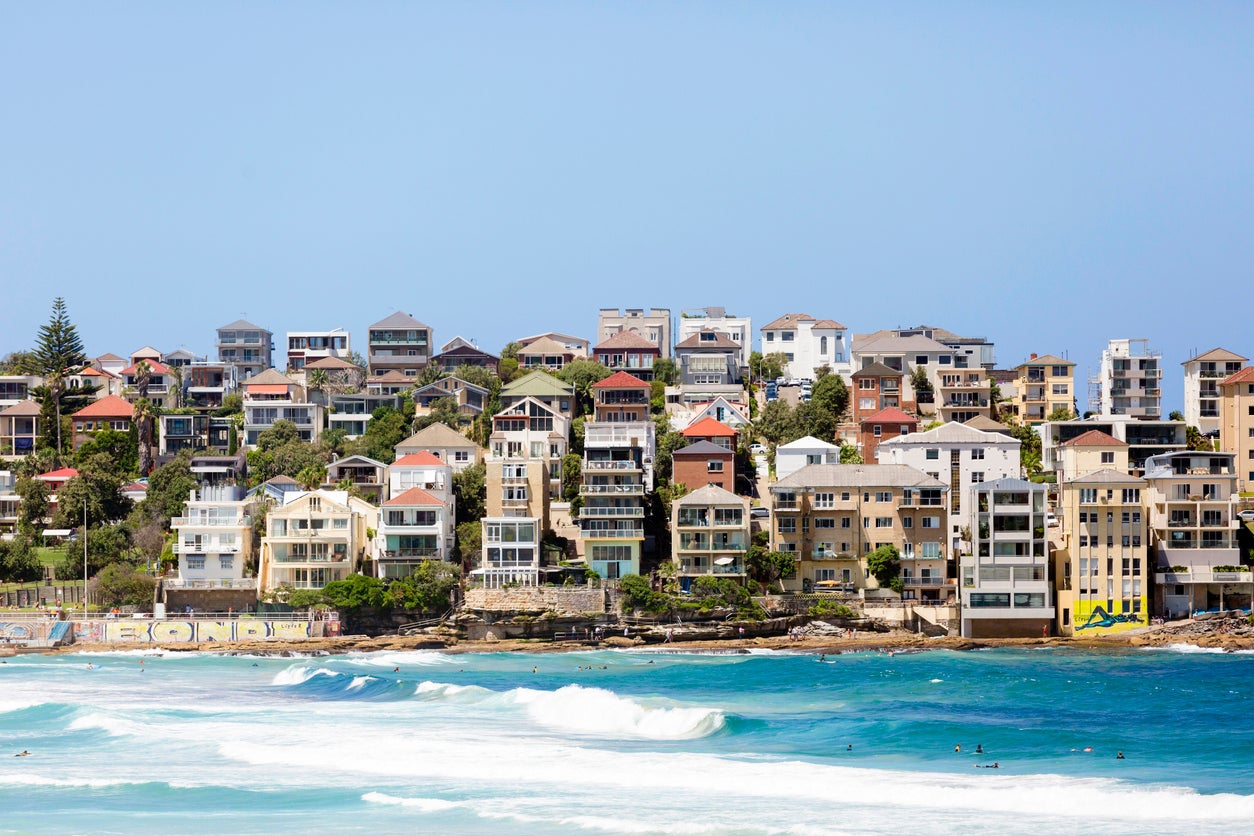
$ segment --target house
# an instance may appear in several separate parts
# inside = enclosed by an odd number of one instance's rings
[[[310,394],[311,399],[315,399],[315,393],[323,390],[343,394],[360,392],[366,379],[365,370],[349,361],[338,357],[322,357],[309,359],[305,363],[303,381]],[[313,375],[317,370],[325,375],[326,384],[315,387],[311,383],[319,383],[318,378]]]
[[[442,501],[451,501],[453,497],[452,468],[444,461],[432,453],[424,451],[398,457],[387,469],[388,487],[391,496],[398,496],[411,488],[418,487]]]
[[[249,492],[249,496],[273,505],[282,505],[286,500],[287,495],[305,491],[294,479],[285,475],[279,475],[268,480]]]
[[[739,431],[750,425],[747,403],[734,402],[725,397],[720,396],[707,403],[698,403],[682,406],[672,410],[668,407],[669,420],[673,429],[681,431],[688,426],[708,417]]]
[[[1254,370],[1248,367],[1240,370],[1222,380],[1218,388],[1221,420],[1219,429],[1220,447],[1223,451],[1234,454],[1237,471],[1237,491],[1254,491]]]
[[[254,500],[248,497],[243,486],[225,485],[202,486],[190,491],[182,516],[171,519],[170,525],[175,537],[174,552],[178,559],[177,575],[163,580],[163,585],[177,589],[244,589],[256,591],[257,578],[245,578],[244,567],[252,551],[253,531],[251,512]]]
[[[162,354],[159,359],[162,364],[172,369],[183,369],[198,361],[203,361],[207,358],[201,357],[197,357],[191,350],[184,348],[178,348],[173,351]]]
[[[575,397],[574,387],[559,378],[541,371],[534,371],[502,386],[498,394],[503,408],[507,408],[526,398],[532,398],[542,402],[551,409],[561,414],[569,420],[573,420]]]
[[[598,315],[597,342],[603,343],[620,333],[631,333],[643,338],[659,350],[655,357],[671,358],[671,318],[670,309],[652,308],[646,313],[644,309],[635,309],[601,308]]]
[[[770,492],[773,549],[794,555],[798,562],[796,574],[784,581],[789,590],[809,591],[816,582],[834,582],[861,594],[878,585],[866,564],[866,555],[883,545],[895,547],[901,560],[902,599],[943,603],[954,596],[954,583],[947,569],[945,486],[937,479],[906,465],[862,465],[810,464],[772,484]]]
[[[362,455],[351,455],[336,460],[327,465],[323,488],[329,490],[346,490],[345,483],[351,484],[352,488],[359,496],[377,505],[387,498],[388,476],[388,466],[383,463]]]
[[[77,469],[67,467],[37,475],[34,478],[45,483],[48,489],[48,512],[45,519],[50,520],[55,517],[59,492],[69,480],[79,477]]]
[[[286,352],[287,368],[289,372],[298,372],[306,368],[308,363],[317,359],[334,358],[345,360],[351,355],[351,339],[349,333],[340,327],[329,330],[288,332],[286,336],[287,345]]]
[[[1057,410],[1075,411],[1074,363],[1053,355],[1039,356],[1035,353],[1030,355],[1028,361],[1016,367],[1014,387],[1016,394],[1012,407],[1022,424],[1036,425],[1045,421]]]
[[[106,353],[92,360],[90,365],[98,370],[103,371],[117,378],[123,369],[130,364],[127,359],[112,353]]]
[[[558,344],[566,351],[572,352],[576,359],[582,359],[588,356],[590,344],[588,340],[567,334],[556,332],[547,332],[517,339],[520,346],[525,348],[542,339],[548,339]]]
[[[1097,430],[1128,444],[1128,471],[1134,475],[1142,475],[1148,457],[1162,453],[1185,449],[1187,445],[1186,428],[1183,421],[1136,419],[1126,414],[1099,419],[1079,419],[1067,421],[1047,421],[1033,428],[1042,439],[1041,462],[1043,471],[1054,472],[1060,467],[1062,445],[1091,430]]]
[[[458,367],[465,366],[484,368],[495,374],[499,374],[500,357],[481,350],[476,346],[461,337],[457,337],[442,347],[440,352],[431,358],[431,364],[441,368],[446,374],[453,374]]]
[[[864,418],[859,425],[859,433],[858,448],[864,462],[873,463],[878,462],[878,446],[881,441],[906,435],[917,432],[918,426],[917,419],[894,407],[889,407]]]
[[[481,457],[481,448],[461,434],[443,424],[437,423],[428,426],[395,446],[397,458],[422,452],[429,452],[451,467],[453,473],[459,473],[478,462]]]
[[[745,554],[751,542],[749,500],[714,485],[699,488],[673,502],[671,511],[672,545],[671,558],[675,565],[681,589],[687,593],[697,578],[709,576],[732,579],[743,584],[746,575]]]
[[[562,343],[548,336],[540,336],[522,344],[517,353],[517,359],[520,368],[532,370],[544,369],[553,372],[557,372],[576,359],[585,359],[587,355],[587,341],[578,340],[583,346],[582,350],[567,343]]]
[[[403,394],[413,388],[416,381],[398,370],[390,370],[379,375],[367,377],[366,389],[369,394],[384,394],[388,395]]]
[[[401,410],[400,396],[364,393],[337,393],[326,396],[327,406],[327,428],[344,430],[346,439],[354,439],[364,435],[368,428],[375,410],[383,406]]]
[[[1150,613],[1150,536],[1147,482],[1117,467],[1087,471],[1059,483],[1059,543],[1052,553],[1057,614],[1055,627],[1060,635],[1101,635],[1124,631],[1148,624]]]
[[[328,583],[342,579],[375,560],[375,547],[368,535],[368,529],[379,530],[379,509],[367,502],[342,491],[315,490],[284,493],[282,505],[270,509],[267,515],[266,535],[262,539],[258,576],[260,593],[264,594],[281,587],[300,589],[321,589]]]
[[[123,389],[123,382],[121,377],[95,368],[91,366],[85,366],[75,373],[65,377],[66,388],[91,389],[90,397],[97,400],[108,395],[121,396]]]
[[[704,440],[734,452],[739,433],[734,429],[708,416],[695,421],[683,430],[680,433],[691,442]]]
[[[837,445],[807,436],[776,447],[775,470],[777,478],[782,479],[791,475],[806,466],[812,464],[839,464],[840,449]]]
[[[0,409],[0,459],[12,459],[21,458],[33,452],[36,446],[41,418],[41,406],[34,401],[24,400]]]
[[[122,485],[118,490],[121,495],[135,504],[142,502],[147,497],[147,485],[146,481],[132,481]]]
[[[408,377],[415,378],[431,362],[433,336],[431,328],[405,313],[398,311],[368,327],[368,351],[369,373],[374,378],[390,371],[397,371]]]
[[[191,457],[190,466],[191,473],[201,487],[214,487],[226,485],[244,485],[247,472],[247,459],[245,454],[238,453],[233,455],[199,455]]]
[[[1055,613],[1049,568],[1048,537],[1046,524],[1047,486],[1017,478],[1004,478],[976,484],[971,490],[972,502],[976,509],[975,524],[972,530],[972,553],[963,556],[961,563],[962,591],[961,634],[964,638],[1029,637],[1046,635],[1053,624]]]
[[[492,431],[489,439],[490,461],[502,462],[523,460],[544,461],[548,474],[547,493],[550,501],[560,501],[562,497],[562,460],[566,453],[570,428],[569,420],[537,399],[524,398],[492,417]]]
[[[925,472],[949,486],[950,547],[958,551],[969,538],[963,535],[966,528],[968,534],[975,522],[970,491],[983,482],[1021,477],[1020,443],[1017,439],[1000,433],[980,431],[962,424],[951,422],[925,432],[916,432],[881,441],[876,449],[879,463],[909,465]]]
[[[1057,471],[1057,482],[1062,483],[1077,478],[1082,475],[1105,469],[1113,469],[1127,474],[1129,467],[1129,445],[1104,432],[1094,429],[1083,433],[1060,445],[1060,450]]]
[[[737,368],[748,368],[753,338],[751,319],[747,317],[736,317],[727,313],[724,307],[717,306],[682,309],[678,323],[677,341],[681,344],[704,329],[720,333],[739,347],[735,360]]]
[[[452,552],[455,526],[455,504],[451,498],[442,499],[418,487],[412,487],[389,500],[382,506],[378,536],[380,547],[376,553],[375,576],[381,578],[403,578],[412,575],[425,560],[448,560]]]
[[[1148,339],[1111,339],[1102,354],[1099,373],[1091,383],[1098,394],[1097,401],[1092,403],[1102,419],[1118,416],[1155,420],[1161,418],[1161,353],[1149,350]]]
[[[20,509],[22,498],[16,491],[17,476],[10,470],[0,470],[0,535],[11,535],[16,532],[20,516]]]
[[[156,363],[161,361],[162,353],[157,349],[149,345],[139,349],[133,352],[130,357],[130,365],[136,365],[142,362]]]
[[[902,372],[878,362],[873,362],[853,372],[851,376],[852,386],[850,393],[850,403],[853,423],[860,425],[865,419],[886,409],[903,408],[902,393]]]
[[[121,432],[129,431],[133,415],[133,407],[131,403],[115,395],[108,395],[89,404],[72,415],[73,437],[73,449],[76,450],[96,432],[106,428]]]
[[[32,399],[31,391],[42,385],[43,379],[36,375],[0,375],[0,411]]]
[[[176,395],[181,389],[181,372],[177,372],[157,360],[142,359],[123,370],[121,374],[123,380],[125,397],[133,402],[145,396],[155,407],[162,408],[175,405]],[[148,365],[148,380],[145,394],[140,392],[141,372],[141,362]]]
[[[1254,580],[1248,566],[1242,566],[1242,548],[1237,534],[1242,525],[1237,515],[1239,499],[1235,454],[1227,452],[1205,452],[1182,450],[1152,456],[1146,461],[1144,478],[1148,484],[1150,522],[1155,553],[1159,611],[1169,618],[1189,617],[1196,612],[1250,607]],[[1102,493],[1096,497],[1099,508],[1103,500],[1111,502],[1115,496]]]
[[[583,479],[580,489],[583,504],[579,512],[580,536],[589,566],[604,578],[615,579],[639,572],[644,539],[643,514],[645,492],[652,490],[655,449],[655,426],[650,417],[650,384],[625,372],[619,372],[593,385],[594,419],[585,424]]]
[[[243,380],[273,367],[273,334],[265,329],[241,319],[217,329],[217,340],[218,362],[236,366],[236,379]]]
[[[625,330],[597,344],[593,349],[593,359],[613,371],[623,371],[646,381],[653,380],[653,364],[661,355],[658,347],[647,339],[632,331]]]
[[[246,380],[243,385],[244,436],[242,444],[255,448],[259,435],[281,421],[287,421],[294,424],[301,439],[307,441],[316,441],[320,438],[324,423],[324,406],[305,401],[303,388],[274,369],[268,369]]]
[[[159,427],[158,442],[158,456],[163,457],[173,456],[183,449],[210,451],[221,454],[229,454],[234,433],[233,419],[229,416],[215,416],[204,413],[166,413],[158,416]],[[238,446],[238,437],[234,441]]]
[[[1216,348],[1195,356],[1184,362],[1184,418],[1186,425],[1195,427],[1204,435],[1219,435],[1221,426],[1220,397],[1219,384],[1243,369],[1248,358],[1222,348]]]
[[[762,327],[762,355],[782,353],[785,359],[784,374],[787,378],[811,379],[817,376],[817,370],[825,366],[847,380],[854,369],[851,359],[848,330],[844,325],[830,319],[818,319],[807,313],[787,313]]]
[[[445,399],[452,399],[457,406],[459,414],[468,424],[481,414],[491,398],[490,390],[455,377],[445,377],[426,385],[417,387],[410,393],[415,403],[415,415],[420,416],[431,414],[436,402]]]
[[[743,397],[741,370],[739,359],[741,346],[720,332],[712,330],[701,330],[674,346],[678,366],[681,400],[685,403],[707,402],[716,397]]]
[[[854,368],[866,368],[874,364],[880,364],[901,374],[901,409],[929,415],[936,414],[937,393],[942,383],[941,373],[959,369],[979,369],[968,364],[965,357],[959,358],[951,348],[921,333],[900,334],[896,331],[888,330],[853,337]],[[921,369],[927,381],[926,386],[915,392],[913,377],[915,369]]]
[[[713,443],[708,440],[699,440],[672,452],[672,483],[682,484],[691,491],[706,485],[715,485],[724,490],[734,493],[736,484],[735,475],[735,454],[732,449]]]
[[[226,396],[235,392],[238,388],[237,367],[229,363],[198,361],[183,369],[183,383],[185,390],[185,406],[200,409],[216,409],[222,406]]]

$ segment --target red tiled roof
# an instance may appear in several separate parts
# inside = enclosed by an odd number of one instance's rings
[[[594,351],[617,349],[635,349],[660,351],[656,345],[645,338],[633,332],[625,330],[614,335],[595,346]]]
[[[141,491],[146,492],[148,488],[145,483],[136,482],[132,482],[122,486],[119,490],[127,492],[137,492]]]
[[[795,323],[798,321],[814,321],[815,317],[805,313],[795,313],[791,314],[786,314],[763,326],[762,325],[760,330],[784,330],[795,329]]]
[[[156,360],[144,360],[140,362],[146,362],[149,366],[152,374],[170,374],[172,369]],[[120,371],[122,375],[127,375],[138,374],[138,362]]]
[[[811,327],[815,329],[836,329],[841,330],[845,329],[845,326],[834,320],[828,319],[816,321]]]
[[[89,366],[81,370],[78,374],[84,376],[92,376],[113,377],[115,376],[105,371]]]
[[[1102,431],[1094,429],[1086,432],[1069,441],[1063,443],[1063,446],[1108,446],[1127,447],[1125,443]]]
[[[871,416],[863,419],[862,423],[910,423],[917,424],[917,419],[897,408],[893,407],[883,409]]]
[[[73,418],[118,417],[133,418],[133,405],[124,399],[114,395],[107,395],[73,414]]]
[[[384,503],[384,506],[416,506],[421,505],[426,506],[433,505],[442,506],[444,503],[421,488],[413,487]]]
[[[737,435],[737,431],[711,417],[707,416],[684,429],[681,434],[687,437],[733,437]]]
[[[1220,384],[1221,386],[1226,385],[1254,382],[1254,367],[1246,367],[1224,379]]]
[[[66,480],[77,477],[79,474],[77,470],[73,468],[63,468],[36,476],[35,478],[46,481],[57,481]]]
[[[593,384],[593,389],[618,388],[635,388],[652,389],[650,384],[624,371],[620,371],[597,383]]]
[[[432,465],[441,466],[447,464],[437,456],[428,451],[419,451],[421,452],[406,455],[396,460],[392,465],[409,466],[428,466]]]

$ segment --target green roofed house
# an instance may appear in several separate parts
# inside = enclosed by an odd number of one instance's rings
[[[530,397],[543,403],[569,420],[573,419],[574,395],[574,386],[552,375],[541,371],[534,371],[502,387],[498,395],[504,410]]]

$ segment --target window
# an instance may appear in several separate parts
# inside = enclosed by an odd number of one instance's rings
[[[937,559],[941,557],[941,544],[938,542],[925,542],[920,544],[920,557],[924,559]]]
[[[851,526],[851,518],[847,516],[841,518],[841,528],[845,529],[849,529]]]
[[[917,355],[914,359],[914,364],[917,366],[924,366],[929,363],[929,359],[927,355]]]
[[[223,555],[219,557],[220,569],[227,570],[233,569],[234,561],[234,556]]]
[[[1136,503],[1140,503],[1140,489],[1122,489],[1122,502],[1126,504]]]
[[[791,331],[783,331],[781,337],[784,342],[791,342],[795,340],[795,333]]]
[[[892,502],[892,491],[876,491],[876,502],[881,503],[887,503]]]
[[[723,473],[724,462],[720,460],[707,460],[707,473]]]
[[[820,517],[814,520],[814,529],[835,529],[835,519],[833,518]]]
[[[972,461],[981,461],[985,459],[985,450],[981,448],[970,450],[971,456]]]
[[[1102,452],[1100,455],[1100,460],[1102,464],[1113,464],[1115,461],[1115,456],[1114,452]]]
[[[784,534],[796,534],[796,519],[789,517],[791,518],[779,518],[779,533]]]
[[[985,479],[985,475],[984,472],[977,472],[973,471],[970,475],[970,480],[972,484],[976,484],[983,483]]]
[[[875,528],[891,528],[893,524],[892,517],[875,517]]]
[[[877,388],[877,378],[870,378],[864,377],[859,379],[859,389],[866,390],[873,390]]]
[[[913,519],[909,517],[903,517],[902,521],[902,525],[903,529],[909,529],[913,528]]]
[[[820,345],[819,352],[821,356],[827,355],[828,351],[828,339],[825,335],[820,338]]]
[[[882,425],[873,425],[872,430],[873,437],[878,438],[882,437]],[[1251,451],[1252,456],[1250,457],[1254,457],[1254,450]]]
[[[1080,502],[1083,504],[1091,504],[1097,502],[1097,489],[1093,488],[1082,488],[1080,491]]]
[[[921,523],[921,527],[925,529],[939,529],[940,527],[939,522],[941,518],[933,516],[929,516],[927,517],[923,517]]]
[[[830,492],[816,492],[814,506],[817,509],[829,509],[834,507],[834,493]]]
[[[205,562],[205,558],[202,554],[201,556],[188,556],[184,558],[187,569],[204,569]]]
[[[928,460],[939,460],[939,449],[927,449],[925,453],[925,458]]]

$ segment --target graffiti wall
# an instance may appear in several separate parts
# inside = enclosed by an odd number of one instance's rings
[[[21,642],[27,642],[46,637],[49,626],[46,622],[27,621],[23,622],[0,622],[0,641]]]
[[[1092,599],[1076,598],[1073,607],[1073,621],[1075,635],[1093,636],[1123,632],[1141,626],[1148,624],[1148,600],[1145,595],[1137,599],[1131,599],[1132,608],[1128,611],[1123,611],[1123,601],[1117,599],[1108,602],[1104,599]],[[1107,602],[1112,606],[1107,610]]]
[[[118,619],[110,620],[75,621],[75,636],[81,641],[107,643],[202,643],[278,639],[300,639],[309,638],[317,634],[338,635],[339,622],[323,622],[315,623],[305,620],[263,620],[257,619],[223,620]]]

